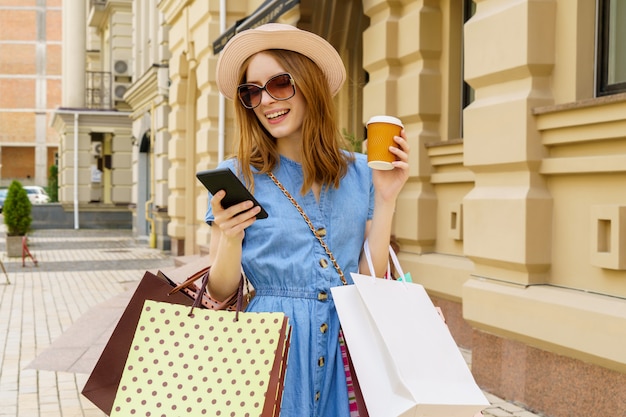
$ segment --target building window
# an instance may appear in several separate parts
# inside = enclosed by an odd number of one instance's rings
[[[468,84],[463,80],[462,103],[462,108],[466,107],[474,101],[474,89]],[[463,6],[463,25],[475,14],[476,10],[476,5],[473,0],[465,0]]]
[[[600,96],[626,92],[626,1],[620,0],[598,0],[598,34],[597,57],[597,95]]]
[[[465,31],[462,27],[461,34],[461,44],[462,56],[461,60],[462,64],[461,69],[461,97],[460,128],[460,137],[464,138],[464,129],[463,110],[473,102],[475,98],[475,91],[465,80],[465,75],[464,64],[465,60],[463,55],[465,50],[464,41],[465,43],[464,35]],[[463,0],[462,7],[462,24],[465,25],[468,21],[476,12],[476,3],[472,0]]]

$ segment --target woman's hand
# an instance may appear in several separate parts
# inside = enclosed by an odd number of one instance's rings
[[[406,139],[406,134],[404,128],[399,135],[394,137],[397,147],[390,147],[390,152],[396,156],[397,161],[392,162],[394,169],[390,170],[373,170],[373,181],[377,197],[381,199],[385,202],[395,202],[396,199],[409,176],[409,167],[408,158],[409,160],[410,147]]]
[[[208,286],[209,293],[217,300],[224,300],[232,295],[237,289],[241,274],[242,243],[246,228],[253,224],[260,209],[258,206],[253,208],[253,202],[249,200],[224,209],[221,203],[226,194],[222,189],[214,195],[210,202],[214,217],[213,225],[211,227],[211,238],[209,246],[209,261],[212,266]]]
[[[226,209],[223,208],[221,203],[226,194],[224,190],[219,190],[212,198],[210,202],[214,216],[214,223],[220,230],[222,238],[242,241],[244,237],[246,228],[253,224],[261,208],[257,206],[253,207],[253,201],[245,201],[232,206]]]

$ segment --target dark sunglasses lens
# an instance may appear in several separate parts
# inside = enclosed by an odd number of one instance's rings
[[[253,85],[241,85],[238,89],[238,94],[241,101],[244,106],[248,108],[253,108],[259,105],[261,100],[261,88]]]
[[[290,75],[286,74],[281,75],[277,76],[267,82],[266,86],[266,90],[274,99],[281,100],[285,100],[291,98],[295,93],[295,91]]]
[[[281,74],[267,81],[267,82],[263,88],[253,84],[243,84],[238,87],[238,95],[243,105],[247,108],[252,109],[256,107],[261,103],[262,97],[262,91],[265,90],[270,96],[276,100],[287,100],[295,95],[295,88],[293,80],[289,74]]]

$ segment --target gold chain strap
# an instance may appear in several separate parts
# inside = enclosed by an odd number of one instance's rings
[[[333,254],[328,247],[321,236],[317,233],[311,221],[304,211],[301,207],[289,192],[275,176],[272,172],[268,172],[268,175],[272,180],[295,207],[304,219],[307,224],[314,235],[318,240],[326,252],[338,273],[343,285],[347,285],[347,281],[341,268],[340,267]]]

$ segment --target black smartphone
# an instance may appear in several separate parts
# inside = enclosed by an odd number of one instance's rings
[[[253,207],[258,206],[262,209],[256,216],[257,219],[263,219],[268,217],[268,214],[249,191],[237,176],[229,168],[221,168],[196,172],[196,176],[200,181],[209,191],[213,195],[222,189],[227,193],[221,203],[224,208],[227,208],[238,203],[249,200],[253,202]]]

